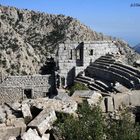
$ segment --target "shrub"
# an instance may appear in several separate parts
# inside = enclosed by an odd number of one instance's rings
[[[70,96],[77,90],[88,90],[88,87],[85,85],[81,83],[76,83],[71,87],[67,89],[71,92],[70,93],[69,92]]]
[[[119,121],[112,118],[105,117],[102,112],[99,106],[98,105],[93,107],[94,108],[90,108],[86,101],[85,103],[81,104],[77,111],[78,117],[74,117],[70,115],[65,115],[63,114],[58,116],[58,120],[55,125],[56,125],[59,130],[60,135],[63,140],[140,140],[140,133],[139,135],[140,130],[140,126],[135,124],[134,123],[131,119],[130,113],[129,110],[126,109],[121,112]]]
[[[57,122],[57,126],[59,127],[62,137],[66,140],[99,140],[103,140],[104,136],[104,118],[100,109],[98,106],[95,106],[92,110],[89,106],[86,102],[82,104],[81,105],[78,109],[77,114],[78,112],[78,118],[73,118],[75,117],[68,115],[70,116],[65,116],[65,120],[64,117],[62,122],[62,118]]]

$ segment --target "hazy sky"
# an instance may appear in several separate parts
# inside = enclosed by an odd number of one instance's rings
[[[136,3],[140,4],[140,0],[0,0],[0,4],[3,5],[15,6],[15,7],[28,9],[46,12],[47,13],[58,14],[62,14],[76,18],[86,25],[91,27],[93,30],[104,33],[105,34],[114,36],[125,40],[129,42],[131,46],[132,45],[135,45],[140,42],[140,6],[135,7],[131,7],[130,5]]]

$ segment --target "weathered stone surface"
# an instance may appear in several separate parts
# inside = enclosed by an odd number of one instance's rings
[[[43,134],[42,139],[43,140],[49,140],[50,138],[50,134]]]
[[[14,136],[10,136],[8,140],[16,140],[16,137]]]
[[[88,103],[90,106],[97,105],[102,99],[102,95],[101,94],[97,92],[93,92],[92,96],[88,99],[87,98]]]
[[[140,92],[136,90],[129,93],[129,104],[133,106],[140,106]]]
[[[16,101],[17,102],[15,102],[11,105],[14,110],[16,110],[20,111],[21,109],[21,103],[20,103]]]
[[[103,112],[104,112],[105,114],[106,110],[104,99],[102,99],[100,105],[100,107],[102,111]]]
[[[115,110],[118,110],[122,105],[129,106],[129,102],[130,104],[129,99],[129,94],[127,93],[122,93],[124,94],[121,93],[117,93],[119,94],[115,94],[113,95],[112,93],[113,98],[114,102]]]
[[[27,123],[32,119],[32,115],[30,110],[30,106],[29,108],[28,104],[22,104],[22,109],[21,107],[22,113],[24,118],[26,123]]]
[[[42,111],[40,113],[37,117],[28,124],[28,127],[38,128],[37,129],[39,133],[39,134],[43,135],[44,134],[46,130],[50,130],[52,127],[52,125],[57,118],[54,110],[50,109],[46,109],[48,108],[45,109]]]
[[[6,115],[3,108],[0,106],[0,123],[4,123],[6,120]]]
[[[0,137],[2,140],[6,140],[10,137],[12,136],[16,137],[23,134],[26,130],[26,126],[24,122],[19,119],[15,120],[15,121],[13,126],[6,126],[0,127]]]
[[[22,139],[23,140],[42,140],[42,138],[40,137],[30,128],[28,131],[23,134]]]

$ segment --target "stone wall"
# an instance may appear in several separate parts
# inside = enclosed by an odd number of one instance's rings
[[[18,101],[22,100],[26,98],[33,98],[46,97],[48,93],[52,92],[54,88],[54,84],[55,82],[53,77],[49,75],[32,75],[28,76],[8,76],[0,85],[0,104],[6,102],[11,102]]]
[[[93,41],[95,42],[91,42],[77,43],[79,42],[73,43],[68,43],[60,44],[59,46],[58,57],[58,61],[60,80],[61,86],[64,87],[72,84],[74,79],[76,75],[84,70],[90,63],[95,61],[97,59],[103,55],[108,54],[115,54],[119,53],[119,50],[115,44],[111,41]]]
[[[9,103],[17,101],[21,101],[23,98],[22,89],[19,87],[0,87],[0,104],[4,103],[6,103],[4,102]]]

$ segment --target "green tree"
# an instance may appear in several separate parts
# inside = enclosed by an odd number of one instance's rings
[[[106,131],[107,138],[109,140],[140,140],[139,129],[140,128],[139,125],[135,125],[133,121],[132,122],[131,114],[128,108],[126,108],[121,112],[120,117],[120,119],[119,120],[115,120],[111,118],[109,119],[107,123],[108,125],[107,130],[106,128],[107,132]]]
[[[63,122],[61,117],[61,121],[58,122],[57,125],[59,128],[61,132],[63,139],[68,140],[103,140],[104,136],[104,118],[102,114],[101,110],[99,106],[96,106],[92,108],[90,108],[88,104],[86,102],[82,104],[81,103],[80,107],[79,107],[77,112],[79,117],[75,118],[72,116],[68,116],[64,119],[63,117]]]
[[[69,94],[70,96],[77,90],[88,90],[88,87],[85,85],[81,83],[76,83],[71,87],[67,89],[71,92]]]

